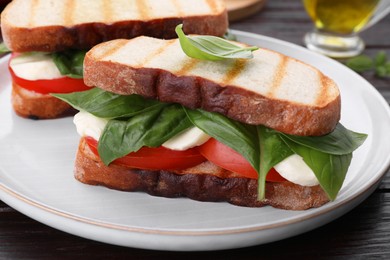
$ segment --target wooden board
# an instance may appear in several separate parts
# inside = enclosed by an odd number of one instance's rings
[[[229,17],[229,21],[236,21],[245,18],[254,14],[261,10],[264,7],[266,0],[225,0],[226,5],[228,10]]]

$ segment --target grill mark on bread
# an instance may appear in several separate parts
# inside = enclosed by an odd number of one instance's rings
[[[126,44],[127,43],[123,40],[119,40],[115,42],[115,45],[111,46],[103,51],[96,56],[100,57],[98,58],[103,60],[107,57],[112,55]]]
[[[31,10],[28,23],[28,27],[34,27],[35,23],[35,19],[37,10],[37,6],[39,5],[39,0],[33,0],[31,3]]]
[[[64,5],[64,23],[65,25],[69,25],[73,24],[74,18],[75,3],[74,0],[67,0],[65,4]]]
[[[208,5],[212,11],[213,12],[218,12],[218,10],[216,2],[213,0],[206,0],[206,1]]]
[[[138,64],[140,66],[144,66],[154,58],[156,58],[168,48],[168,46],[169,46],[175,42],[173,41],[164,41],[165,44],[153,51],[148,54],[143,60],[143,61]]]
[[[171,0],[172,4],[176,7],[177,11],[177,15],[180,16],[184,16],[185,14],[183,11],[182,7],[178,1],[176,0]]]
[[[111,3],[111,0],[104,0],[102,6],[102,12],[104,19],[108,21],[112,21],[113,16],[113,12],[112,7],[110,3]]]
[[[240,74],[244,69],[247,63],[248,62],[244,59],[237,59],[234,63],[232,67],[226,74],[222,80],[226,85],[229,85],[236,77],[240,75]]]
[[[143,18],[145,20],[149,19],[149,16],[148,7],[146,3],[146,1],[142,0],[136,0],[136,5],[141,18]]]
[[[180,76],[180,75],[184,75],[191,71],[200,61],[201,60],[196,59],[192,59],[185,62],[184,62],[183,66],[177,71],[175,73]]]
[[[330,85],[330,79],[324,75],[318,72],[317,73],[319,80],[320,85],[320,89],[318,92],[318,94],[315,102],[321,107],[322,106],[326,105],[326,100],[328,100],[330,98],[328,97],[330,93],[329,92],[327,86]]]
[[[280,60],[280,61],[278,65],[277,65],[275,69],[275,73],[273,77],[272,85],[271,85],[267,95],[271,97],[274,97],[276,93],[276,91],[281,85],[281,83],[285,75],[288,61],[288,59],[286,56],[280,55],[279,54]]]

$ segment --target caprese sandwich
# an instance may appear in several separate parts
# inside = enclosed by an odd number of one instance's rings
[[[366,135],[348,130],[340,124],[340,93],[335,82],[311,66],[273,51],[248,47],[236,43],[203,36],[185,37],[178,26],[180,40],[163,40],[147,37],[138,37],[131,40],[116,40],[100,44],[87,53],[84,62],[84,81],[94,89],[66,95],[55,95],[81,111],[73,118],[81,138],[75,164],[75,176],[80,182],[129,191],[143,191],[153,195],[168,197],[184,197],[204,201],[226,201],[236,205],[255,207],[267,205],[284,209],[300,210],[320,206],[336,197],[342,185],[352,158],[352,152],[364,142]]]

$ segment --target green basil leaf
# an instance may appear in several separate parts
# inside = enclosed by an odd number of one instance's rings
[[[115,118],[130,117],[148,110],[160,104],[160,102],[155,100],[143,98],[142,96],[136,95],[120,95],[105,91],[98,88],[93,88],[90,90],[65,94],[51,94],[54,96],[68,103],[76,109],[86,111],[100,118]]]
[[[281,138],[279,134],[275,131],[268,128],[264,126],[257,126],[258,131],[260,143],[260,168],[258,182],[258,199],[261,200],[265,198],[265,190],[266,176],[270,169],[277,164],[282,161],[289,156],[293,154],[292,150],[286,144]]]
[[[375,75],[379,77],[386,77],[388,74],[387,70],[385,66],[377,66],[375,69]]]
[[[185,109],[188,117],[192,123],[207,134],[241,154],[245,158],[246,158],[256,171],[259,171],[259,143],[257,140],[257,134],[256,127],[240,123],[217,113],[207,112],[199,109],[195,110]]]
[[[385,51],[380,51],[375,55],[374,60],[374,62],[375,66],[382,66],[386,64],[387,60],[387,56]]]
[[[389,76],[390,76],[390,62],[387,62],[384,66],[386,69],[386,75]]]
[[[52,56],[54,62],[62,75],[73,78],[82,78],[83,76],[83,63],[86,52],[87,51],[77,51],[71,50],[73,51],[59,52],[53,53]]]
[[[136,115],[126,120],[110,120],[103,132],[98,144],[98,152],[104,164],[108,165],[114,160],[124,156],[132,152],[138,151],[142,146],[153,147],[157,147],[162,145],[163,143],[179,133],[192,126],[192,124],[188,119],[185,112],[180,105],[174,104],[167,105],[162,103],[158,106],[155,106],[151,109],[145,112]]]
[[[294,152],[302,157],[307,165],[312,169],[318,180],[321,186],[331,200],[334,200],[342,186],[348,169],[352,159],[352,153],[347,154],[339,155],[328,154],[293,142],[289,139],[282,135],[281,136],[285,142]]]
[[[180,43],[183,50],[187,56],[194,58],[213,61],[218,60],[226,59],[228,58],[232,59],[243,58],[248,59],[253,57],[252,51],[259,49],[255,46],[248,47],[244,47],[231,43],[231,42],[218,37],[212,36],[186,36],[182,29],[183,25],[181,24],[176,27],[176,32],[179,38]]]
[[[6,46],[4,42],[1,42],[0,45],[0,54],[5,54],[11,52],[11,50],[9,50],[7,46]]]
[[[365,55],[361,55],[356,57],[355,57],[348,60],[346,63],[347,66],[357,72],[364,72],[372,69],[374,65],[374,63],[372,59],[369,56]]]
[[[309,136],[311,137],[303,136],[299,136],[289,135],[281,133],[281,134],[289,139],[294,142],[310,148],[316,150],[326,153],[337,155],[347,154],[351,153],[363,144],[368,135],[365,134],[357,133],[347,129],[339,123],[334,130],[330,133],[326,135],[322,136]]]

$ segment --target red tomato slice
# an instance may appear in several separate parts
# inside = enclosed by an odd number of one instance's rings
[[[273,182],[281,182],[288,181],[283,177],[273,168],[271,168],[271,170],[267,173],[266,180],[266,181]]]
[[[229,147],[213,138],[212,138],[204,144],[198,148],[201,154],[205,157],[210,161],[224,169],[240,174],[248,178],[258,179],[258,174],[245,158],[237,152]],[[275,169],[271,169],[266,178],[267,181],[278,182],[286,181],[283,177],[278,174]]]
[[[183,151],[177,151],[168,149],[164,147],[151,148],[149,147],[143,147],[136,152],[131,153],[121,158],[115,160],[114,163],[119,165],[123,165],[128,167],[151,170],[176,170],[189,168],[197,165],[207,160],[199,152],[197,148],[193,148]],[[94,153],[98,155],[97,147],[98,143],[96,140],[90,137],[85,137],[86,141],[89,146]]]
[[[85,85],[83,79],[70,78],[65,76],[60,78],[53,79],[31,80],[24,79],[19,77],[13,72],[12,68],[8,65],[9,70],[13,81],[15,83],[21,87],[26,89],[32,91],[42,94],[57,93],[69,93],[82,91],[91,89]],[[10,60],[18,55],[19,54],[13,54]]]

